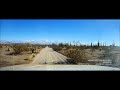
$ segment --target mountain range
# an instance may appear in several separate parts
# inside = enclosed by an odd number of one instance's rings
[[[5,40],[0,40],[0,44],[12,44],[17,43],[22,44],[26,43],[35,44],[51,44],[53,43],[57,44],[59,42],[54,42],[46,40],[24,40],[26,41],[18,40],[13,40],[9,41]]]

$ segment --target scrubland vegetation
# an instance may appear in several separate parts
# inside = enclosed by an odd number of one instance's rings
[[[70,59],[68,59],[71,64],[87,63],[92,64],[92,65],[98,63],[93,61],[91,62],[87,61],[91,59],[93,60],[100,59],[110,59],[110,57],[113,61],[114,59],[112,58],[116,58],[110,53],[113,48],[114,47],[115,47],[114,45],[108,46],[104,45],[100,45],[99,41],[96,45],[93,45],[92,43],[89,45],[83,45],[79,44],[78,46],[77,42],[75,45],[67,44],[69,43],[62,44],[64,43],[59,43],[59,45],[54,44],[50,45],[40,45],[24,44],[0,44],[0,66],[2,66],[13,65],[13,64],[10,64],[12,60],[13,62],[17,61],[17,62],[17,64],[30,63],[37,54],[38,53],[39,53],[41,49],[47,46],[51,47],[54,50],[68,57]],[[14,63],[15,65],[16,63]]]
[[[26,64],[32,62],[32,61],[36,55],[38,53],[39,53],[42,48],[42,46],[27,44],[0,44],[0,67],[5,66],[13,65]]]

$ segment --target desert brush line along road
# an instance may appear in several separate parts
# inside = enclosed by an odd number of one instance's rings
[[[87,71],[92,70],[103,70],[101,71],[106,70],[110,70],[114,71],[115,70],[119,70],[120,72],[120,69],[119,68],[115,68],[103,66],[91,65],[66,65],[68,64],[64,65],[63,64],[61,65],[57,65],[57,63],[66,63],[68,58],[65,56],[55,51],[51,48],[50,49],[47,45],[47,47],[43,48],[37,55],[34,59],[32,63],[28,64],[18,65],[11,66],[1,67],[0,69],[1,71],[4,70],[2,71],[7,70],[14,70],[12,71],[21,70],[58,70],[56,71],[61,70],[63,71],[68,70],[66,71],[70,70],[75,71],[73,70],[77,71],[76,70],[80,71],[84,70],[82,71],[89,70]]]

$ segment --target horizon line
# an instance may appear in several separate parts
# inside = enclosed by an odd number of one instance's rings
[[[92,43],[93,44],[97,44],[98,42],[103,45],[111,45],[115,44],[115,46],[119,46],[119,44],[117,45],[114,41],[113,39],[113,43],[108,43],[105,41],[99,41],[101,40],[96,41],[82,42],[84,41],[77,40],[65,41],[61,40],[0,40],[0,45],[2,41],[3,42],[13,42],[11,41],[15,42],[14,41],[18,43],[22,42],[20,43],[26,43],[37,42],[38,41],[38,43],[40,43],[39,41],[41,41],[41,43],[49,43],[48,44],[52,43],[50,44],[54,43],[58,43],[56,44],[62,43],[66,43],[70,44],[71,43],[73,45],[77,44],[81,44],[90,45]],[[43,41],[44,42],[42,42],[42,41]]]

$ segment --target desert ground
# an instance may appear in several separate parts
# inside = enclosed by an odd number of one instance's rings
[[[31,62],[36,54],[41,50],[41,48],[37,49],[35,53],[31,53],[31,51],[25,52],[20,53],[22,54],[15,54],[17,55],[12,54],[13,50],[12,48],[8,46],[6,47],[7,46],[2,46],[2,48],[0,48],[0,67],[9,66],[14,65],[27,64]],[[11,51],[8,51],[8,47],[10,50]]]
[[[0,50],[0,70],[81,70],[102,70],[120,70],[120,47],[107,47],[107,49],[103,47],[104,48],[94,48],[96,49],[88,48],[84,48],[79,49],[79,47],[75,48],[74,48],[68,47],[70,48],[63,46],[65,47],[49,46],[50,47],[42,46],[34,46],[35,49],[33,53],[31,49],[25,51],[25,49],[18,54],[14,54],[15,48],[13,51],[13,48],[9,45],[1,45]],[[107,65],[100,61],[101,60],[111,60],[110,64]],[[89,62],[89,60],[94,60],[91,62]],[[97,62],[93,61],[95,60],[99,60]]]

